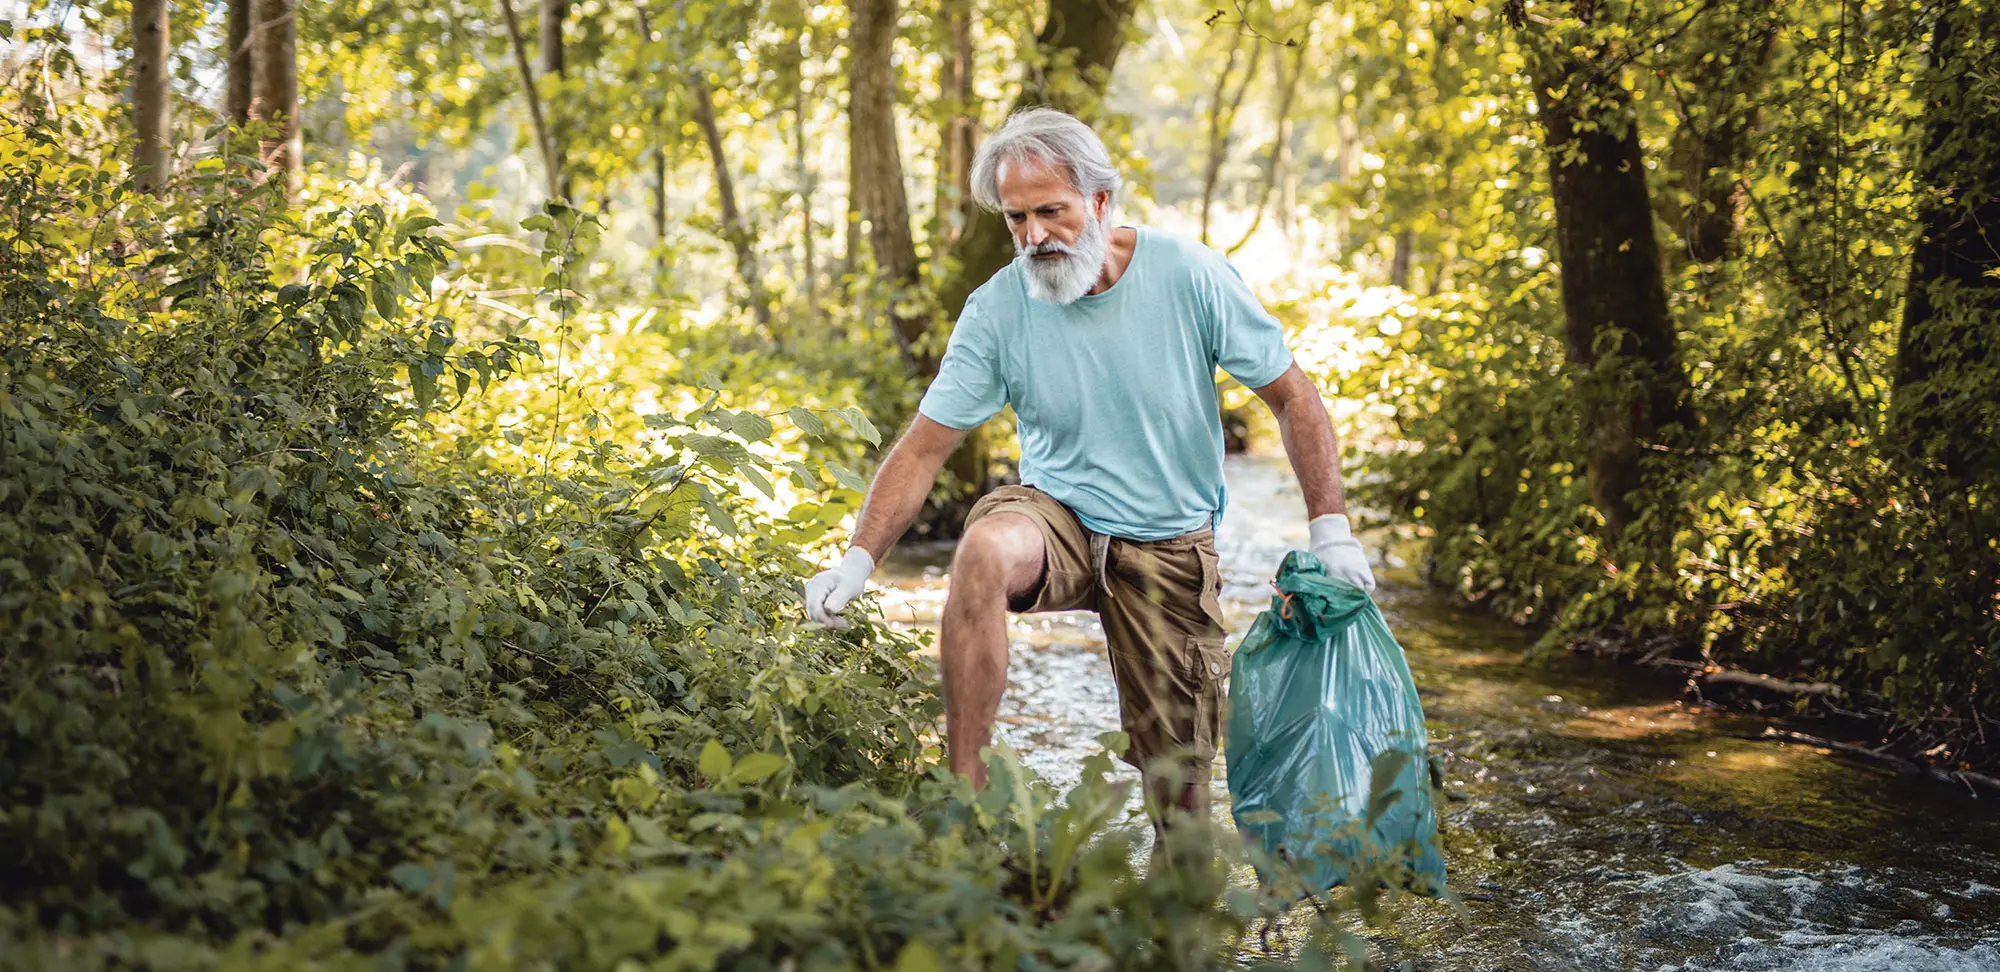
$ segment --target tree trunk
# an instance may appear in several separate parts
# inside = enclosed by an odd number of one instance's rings
[[[897,21],[897,0],[851,0],[851,43],[853,54],[849,105],[850,139],[861,214],[869,225],[869,241],[880,277],[891,289],[888,310],[892,331],[905,365],[916,375],[935,375],[937,353],[920,345],[932,318],[919,292],[922,282],[912,232],[895,128],[896,93],[891,52]]]
[[[1550,167],[1568,358],[1577,377],[1579,411],[1585,423],[1586,464],[1595,504],[1606,520],[1606,538],[1616,541],[1636,519],[1638,502],[1650,488],[1640,461],[1644,444],[1654,439],[1658,426],[1683,420],[1687,381],[1675,358],[1676,336],[1668,317],[1663,278],[1636,121],[1629,92],[1614,80],[1600,77],[1594,66],[1551,44],[1529,56]]]
[[[1770,15],[1771,0],[1750,0],[1731,16],[1698,20],[1686,49],[1718,54],[1693,66],[1682,107],[1683,117],[1674,133],[1670,153],[1689,197],[1680,215],[1680,231],[1690,258],[1700,263],[1724,259],[1743,220],[1743,200],[1736,173],[1747,138],[1757,123],[1759,96],[1775,46],[1778,25]]]
[[[1296,48],[1289,72],[1282,56],[1274,58],[1279,96],[1276,112],[1275,134],[1265,176],[1249,226],[1235,244],[1227,248],[1226,253],[1232,256],[1248,243],[1259,229],[1269,207],[1270,198],[1282,179],[1290,177],[1290,145],[1292,129],[1290,114],[1299,80],[1303,72],[1306,47],[1301,45]],[[1282,232],[1289,238],[1291,232],[1289,214],[1294,199],[1288,191],[1281,199],[1280,224]]]
[[[1922,142],[1916,165],[1916,182],[1924,197],[1899,336],[1892,402],[1892,428],[1911,472],[1945,493],[2000,481],[2000,371],[2000,203],[2000,100],[1978,90],[1983,66],[2000,62],[2000,9],[1989,4],[1953,2],[1942,11],[1933,32],[1922,120]]]
[[[1029,75],[1013,107],[1017,109],[1044,104],[1088,118],[1104,91],[1124,43],[1124,31],[1138,0],[1049,0],[1046,18],[1036,41],[1041,64],[1068,65],[1067,69]],[[966,227],[956,251],[960,270],[940,288],[939,303],[945,315],[956,318],[971,292],[1014,259],[1013,241],[998,215],[980,209]]]
[[[133,163],[137,186],[142,192],[159,194],[168,176],[168,107],[170,99],[170,74],[167,63],[170,51],[166,0],[134,0],[132,7],[132,29],[134,48],[131,65],[134,127],[137,136]]]
[[[667,228],[667,165],[664,120],[665,93],[659,91],[650,111],[648,132],[651,138],[658,140],[650,152],[653,172],[651,216],[655,237],[654,272],[657,286],[663,280],[667,269],[666,252]],[[647,10],[643,4],[636,9],[642,44],[651,44],[654,38]]]
[[[255,12],[255,0],[229,0],[227,11],[227,39],[226,43],[227,87],[225,111],[228,123],[239,127],[249,122],[253,83],[253,35]]]
[[[973,84],[974,56],[970,0],[946,0],[943,23],[946,34],[940,84],[946,119],[940,133],[941,150],[934,206],[933,240],[946,245],[956,241],[967,224],[971,202],[969,178],[972,158],[976,150],[977,132]]]
[[[806,102],[803,77],[800,86],[794,93],[794,149],[797,172],[799,202],[801,217],[801,241],[804,294],[808,308],[817,307],[815,235],[816,230],[813,218],[812,205],[816,190],[816,180],[811,167],[806,145],[806,130],[809,116]]]
[[[714,114],[711,91],[703,78],[696,74],[689,77],[694,120],[701,131],[710,156],[718,195],[723,235],[734,252],[739,274],[746,286],[754,315],[759,325],[769,333],[772,314],[755,251],[753,235],[739,210],[719,128]]]
[[[1414,235],[1411,229],[1405,227],[1398,230],[1395,240],[1389,275],[1389,285],[1398,289],[1407,290],[1409,286],[1410,270],[1414,240]]]
[[[568,9],[568,0],[539,0],[539,65],[542,79],[554,78],[559,85],[565,71],[565,53],[563,27]],[[547,109],[549,148],[549,162],[555,174],[551,180],[556,196],[569,201],[573,190],[572,179],[566,167],[564,118],[560,108],[564,99],[552,97]]]
[[[301,180],[302,164],[302,138],[299,118],[296,47],[296,0],[255,0],[256,12],[253,64],[255,68],[252,90],[252,118],[272,124],[280,130],[280,138],[261,142],[261,153],[269,173],[284,177],[288,197],[296,194]]]
[[[545,192],[550,200],[562,198],[558,174],[560,168],[537,88],[533,69],[527,56],[523,38],[511,0],[499,0],[529,111],[531,124],[545,168]]]
[[[1230,133],[1235,115],[1256,73],[1261,56],[1262,44],[1253,39],[1249,61],[1234,95],[1228,94],[1228,83],[1234,71],[1243,33],[1239,31],[1232,34],[1231,44],[1224,68],[1218,77],[1210,105],[1208,149],[1199,214],[1199,238],[1204,244],[1208,244],[1212,201],[1227,156]]]

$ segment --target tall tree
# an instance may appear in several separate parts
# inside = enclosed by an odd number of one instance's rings
[[[807,151],[807,129],[810,116],[807,103],[804,80],[802,76],[793,93],[793,135],[797,188],[801,222],[802,277],[807,307],[812,307],[817,305],[815,236],[816,230],[813,218],[813,203],[817,182]]]
[[[1590,16],[1594,5],[1580,1],[1574,5],[1583,25],[1578,37],[1558,28],[1530,30],[1523,36],[1550,172],[1567,349],[1585,427],[1583,448],[1594,504],[1605,518],[1608,538],[1617,540],[1636,519],[1636,497],[1663,484],[1647,482],[1640,458],[1660,427],[1680,420],[1688,384],[1676,358],[1676,336],[1668,316],[1661,263],[1632,97],[1608,67],[1616,56],[1594,40]]]
[[[1675,47],[1694,52],[1695,60],[1686,70],[1686,83],[1673,83],[1682,120],[1673,133],[1670,154],[1687,195],[1678,226],[1689,257],[1702,263],[1722,259],[1740,227],[1744,204],[1738,172],[1758,116],[1761,92],[1779,34],[1771,0],[1746,0],[1736,6],[1696,18],[1690,25],[1688,42]]]
[[[971,161],[977,145],[978,131],[974,86],[973,10],[971,0],[945,0],[941,27],[943,53],[940,76],[940,95],[945,116],[940,132],[939,170],[935,183],[933,238],[947,244],[955,242],[964,228],[971,203],[969,185]]]
[[[1231,129],[1242,102],[1255,77],[1263,49],[1260,37],[1251,36],[1249,60],[1233,93],[1229,84],[1234,75],[1239,52],[1249,28],[1245,23],[1230,32],[1231,40],[1223,69],[1219,74],[1209,104],[1207,156],[1204,168],[1201,199],[1199,209],[1199,238],[1205,244],[1209,242],[1211,208],[1222,168],[1227,158]]]
[[[539,67],[544,84],[551,78],[559,86],[565,71],[564,23],[568,12],[568,0],[539,0]],[[568,201],[573,188],[571,174],[567,169],[565,151],[565,121],[560,112],[554,111],[554,106],[561,104],[561,98],[552,98],[545,121],[548,127],[550,163],[556,173],[552,180],[556,194]]]
[[[255,11],[255,0],[228,0],[226,34],[226,63],[227,79],[225,113],[229,124],[241,126],[249,122],[253,84],[253,34]]]
[[[1251,222],[1237,241],[1225,251],[1232,256],[1252,239],[1261,225],[1269,206],[1271,196],[1282,180],[1291,178],[1292,109],[1299,81],[1304,69],[1307,44],[1288,42],[1293,51],[1288,70],[1284,56],[1274,58],[1278,99],[1275,115],[1275,132],[1263,182],[1259,191]],[[1286,235],[1290,235],[1290,222],[1285,213],[1294,200],[1287,197],[1281,199],[1280,224]]]
[[[171,92],[167,62],[170,55],[167,6],[166,0],[134,0],[132,7],[132,31],[134,48],[131,66],[134,125],[137,137],[133,162],[140,191],[159,193],[168,177],[168,108]]]
[[[861,217],[868,222],[870,243],[880,275],[893,292],[887,306],[893,334],[906,366],[918,374],[935,374],[936,353],[918,344],[928,329],[930,315],[922,301],[911,299],[922,283],[914,242],[896,135],[894,67],[891,58],[897,18],[897,0],[852,0],[850,7],[852,60],[850,74],[849,120],[852,160]]]
[[[537,85],[535,73],[527,55],[524,38],[511,0],[499,0],[525,99],[528,104],[532,129],[544,164],[545,190],[549,199],[565,198],[561,183],[561,162],[545,112]]]
[[[255,68],[252,89],[252,118],[274,125],[280,137],[262,142],[261,153],[270,172],[285,178],[288,195],[297,192],[302,170],[302,142],[298,98],[296,0],[255,0],[256,8],[253,63]]]
[[[693,118],[702,135],[710,156],[717,193],[723,235],[734,252],[739,274],[746,287],[757,322],[768,331],[772,320],[772,314],[755,249],[754,235],[739,208],[722,138],[714,111],[712,91],[698,68],[688,78]]]
[[[2000,483],[2000,138],[2000,98],[1992,90],[2000,75],[2000,9],[1989,3],[1953,1],[1944,6],[1933,29],[1916,176],[1924,192],[1899,337],[1892,403],[1893,427],[1916,471],[1937,488],[1954,493],[1976,483]]]
[[[650,104],[648,137],[656,142],[649,152],[653,172],[652,197],[650,212],[653,224],[655,251],[655,277],[662,278],[667,268],[666,258],[668,174],[666,135],[663,124],[666,98],[657,64],[649,57],[647,61],[653,82],[648,95]],[[635,9],[643,43],[649,47],[655,43],[651,21],[646,7],[642,4]]]

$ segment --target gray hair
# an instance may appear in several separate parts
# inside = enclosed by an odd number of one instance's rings
[[[1003,163],[1035,158],[1063,174],[1073,188],[1090,198],[1100,191],[1110,193],[1114,199],[1122,181],[1099,137],[1092,129],[1072,115],[1052,108],[1036,107],[1014,111],[1000,129],[982,142],[973,161],[970,176],[972,197],[983,208],[996,212],[1002,209],[997,186],[998,170]]]

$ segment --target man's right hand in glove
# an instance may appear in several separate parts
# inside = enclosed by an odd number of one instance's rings
[[[853,624],[840,614],[865,588],[866,582],[876,563],[868,552],[857,546],[849,549],[840,564],[817,574],[806,584],[804,597],[808,615],[814,622],[835,630],[849,629]]]

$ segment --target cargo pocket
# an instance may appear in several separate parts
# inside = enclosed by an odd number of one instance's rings
[[[1195,548],[1199,567],[1199,582],[1201,586],[1198,599],[1202,610],[1217,633],[1215,637],[1218,651],[1220,647],[1221,632],[1225,630],[1225,622],[1219,599],[1221,580],[1219,561],[1212,534],[1202,538]]]
[[[1194,717],[1192,729],[1192,742],[1197,759],[1205,762],[1213,760],[1216,755],[1224,721],[1223,709],[1226,702],[1224,688],[1230,665],[1223,635],[1211,636],[1189,636],[1186,648],[1193,669],[1191,682],[1194,687]],[[1207,767],[1202,766],[1204,778]]]

